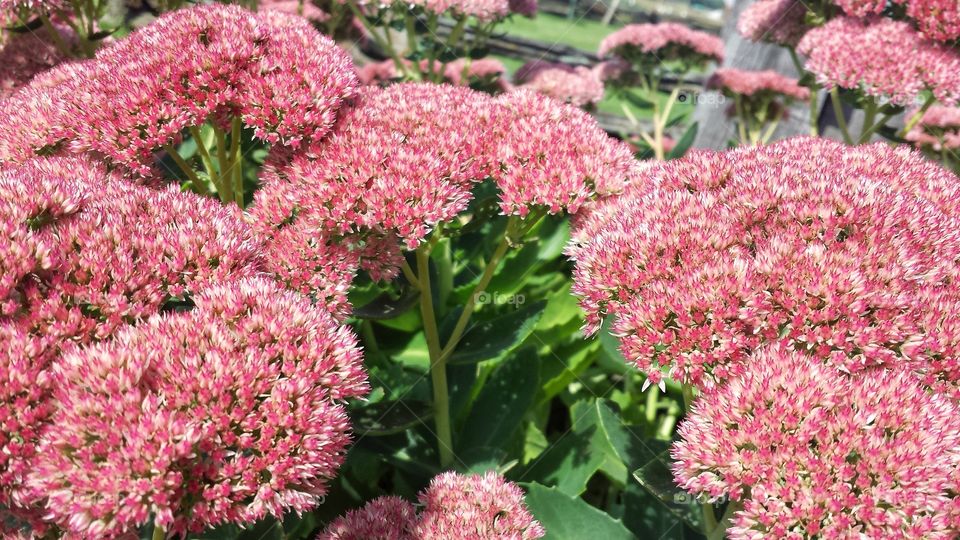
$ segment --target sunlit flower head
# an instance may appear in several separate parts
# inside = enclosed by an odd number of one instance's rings
[[[564,211],[574,214],[587,201],[621,191],[636,173],[637,165],[629,146],[608,136],[588,113],[554,99],[523,89],[497,97],[498,117],[491,137],[494,145],[493,153],[498,164],[494,177],[500,190],[501,208],[505,214],[525,216],[533,209],[541,208],[552,214]]]
[[[258,249],[248,228],[238,215],[214,202],[172,189],[158,191],[126,182],[97,165],[79,158],[55,158],[30,161],[19,167],[0,171],[0,311],[0,422],[4,427],[0,439],[0,505],[27,505],[37,497],[23,486],[24,475],[31,469],[37,442],[51,415],[49,366],[67,349],[109,338],[122,328],[188,301],[194,293],[212,284],[259,273]]]
[[[810,27],[805,23],[806,7],[801,0],[757,0],[745,8],[738,19],[737,26],[738,32],[752,42],[768,42],[794,48]]]
[[[531,540],[543,537],[545,532],[526,507],[520,487],[491,472],[481,475],[462,475],[452,471],[436,476],[419,496],[420,514],[416,516],[414,506],[397,497],[381,497],[333,522],[316,540],[446,540],[452,538],[467,540],[512,539],[519,540]]]
[[[72,534],[103,538],[121,536],[150,521],[176,535],[226,523],[249,524],[268,515],[280,517],[287,511],[308,511],[318,504],[342,461],[349,438],[349,422],[342,401],[368,391],[356,336],[298,293],[284,291],[269,281],[257,278],[212,287],[194,297],[196,307],[186,313],[167,314],[120,333],[112,340],[67,353],[54,368],[54,395],[58,406],[29,480],[34,489],[46,495],[50,518]]]
[[[728,93],[757,98],[787,97],[792,99],[805,100],[809,98],[810,93],[808,88],[800,86],[797,79],[791,78],[772,70],[758,71],[750,71],[733,68],[718,68],[709,79],[707,84],[708,88],[721,90]]]
[[[538,60],[529,62],[518,69],[514,76],[515,82],[523,87],[578,107],[592,106],[603,99],[604,93],[603,83],[598,72],[584,66],[575,66]]]
[[[586,313],[587,331],[595,331],[605,317],[612,320],[612,332],[621,338],[621,352],[657,382],[664,367],[677,380],[707,388],[744,370],[749,353],[769,342],[784,342],[838,368],[853,372],[878,365],[910,366],[929,386],[955,388],[959,380],[957,313],[960,246],[960,185],[954,175],[906,148],[892,149],[884,143],[853,148],[827,140],[798,138],[759,148],[742,148],[724,153],[696,152],[681,160],[647,165],[622,196],[603,199],[578,220],[568,252],[576,264],[573,289]]]
[[[446,14],[457,16],[475,17],[478,21],[487,22],[503,19],[511,12],[511,3],[507,0],[411,0],[403,5],[419,6],[428,12],[439,15]],[[517,6],[521,9],[529,9],[523,6]]]
[[[739,540],[762,538],[849,538],[851,534],[863,538],[955,538],[960,529],[956,504],[960,483],[960,413],[955,402],[922,389],[909,373],[875,369],[852,378],[801,354],[776,348],[755,353],[743,374],[698,399],[678,431],[680,439],[672,449],[675,479],[681,488],[710,499],[729,497],[743,508],[734,514],[727,537]]]
[[[47,129],[31,129],[29,138],[21,136],[14,142],[35,152],[57,142],[75,152],[93,152],[142,175],[150,175],[155,153],[165,145],[175,143],[186,128],[208,121],[217,122],[236,116],[263,141],[295,147],[327,134],[343,101],[353,95],[358,82],[349,56],[301,17],[268,10],[257,15],[235,6],[212,4],[178,10],[165,15],[126,38],[99,51],[96,58],[82,63],[53,87],[29,88],[11,97],[4,107],[37,109],[44,117],[29,124],[42,123]],[[0,133],[17,128],[22,117],[0,119]],[[11,160],[6,154],[17,150],[0,150],[0,160]]]
[[[934,105],[924,112],[919,122],[904,137],[918,147],[928,147],[936,151],[960,149],[960,107],[949,107]],[[909,111],[907,116],[912,117],[917,111]]]
[[[612,55],[621,57],[641,67],[665,62],[680,61],[692,66],[703,65],[710,61],[722,62],[724,55],[723,41],[717,36],[693,29],[678,23],[659,23],[657,24],[630,24],[612,33],[603,39],[599,48],[599,56],[604,57]]]
[[[448,63],[444,70],[444,81],[459,86],[467,86],[479,90],[495,93],[509,90],[511,86],[506,78],[507,70],[502,62],[494,58],[484,58],[478,59],[460,58]]]
[[[903,105],[911,103],[925,90],[930,90],[943,104],[952,104],[960,100],[960,52],[953,48],[925,40],[908,22],[882,18],[875,18],[863,20],[850,17],[839,17],[807,33],[798,45],[798,52],[807,56],[806,69],[815,74],[819,83],[829,88],[839,87],[861,91],[876,98],[884,98]]]

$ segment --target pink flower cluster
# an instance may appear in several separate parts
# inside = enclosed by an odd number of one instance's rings
[[[806,68],[817,76],[818,82],[828,88],[838,87],[861,90],[869,96],[888,99],[899,104],[907,104],[916,99],[923,90],[930,90],[943,104],[953,104],[960,100],[960,52],[953,48],[925,40],[908,22],[883,18],[862,20],[849,17],[839,17],[807,33],[799,44],[797,50],[808,57]]]
[[[892,0],[896,4],[905,5],[906,15],[915,21],[921,33],[929,39],[947,42],[951,42],[960,38],[960,4],[952,0]],[[883,13],[887,6],[886,0],[833,0],[848,15],[862,18]]]
[[[505,77],[507,70],[501,61],[494,58],[486,58],[476,59],[460,58],[448,63],[444,70],[444,81],[457,86],[469,86],[476,89],[495,93],[507,91],[512,87]]]
[[[119,329],[142,320],[212,284],[258,274],[258,248],[247,225],[235,213],[210,200],[198,198],[173,188],[157,191],[128,183],[83,159],[52,158],[27,162],[22,167],[0,171],[0,340],[0,438],[0,506],[27,506],[36,498],[22,487],[36,452],[36,445],[52,413],[50,366],[65,350],[109,338]]]
[[[545,96],[523,89],[497,97],[496,123],[488,134],[496,157],[494,178],[500,191],[501,208],[504,214],[526,216],[532,208],[540,207],[553,214],[563,211],[575,214],[586,202],[619,192],[635,178],[638,166],[628,145],[614,141],[598,127],[595,121],[588,113]]]
[[[929,147],[937,151],[945,149],[960,149],[960,107],[949,107],[934,105],[924,112],[919,122],[904,137],[918,147]],[[910,111],[906,117],[912,117],[918,112]]]
[[[759,148],[741,148],[725,153],[699,152],[677,161],[649,164],[621,196],[602,199],[578,218],[568,253],[575,262],[574,289],[587,315],[586,331],[595,332],[605,316],[613,319],[612,332],[621,338],[621,352],[658,383],[666,366],[674,379],[706,389],[748,369],[750,353],[767,343],[782,342],[850,373],[879,365],[907,366],[927,385],[956,395],[960,376],[960,269],[955,262],[960,260],[960,184],[954,175],[906,148],[893,149],[883,144],[850,148],[829,140],[798,138]]]
[[[354,93],[357,82],[349,56],[302,18],[272,11],[255,14],[234,6],[212,4],[174,11],[98,53],[97,58],[57,72],[58,84],[35,83],[28,86],[0,106],[4,116],[0,122],[0,162],[18,160],[31,153],[59,144],[75,152],[92,152],[144,175],[149,175],[156,151],[166,144],[176,142],[182,131],[208,121],[223,125],[236,116],[261,139],[294,147],[327,134],[342,103]]]
[[[787,77],[771,70],[759,71],[750,71],[733,68],[718,68],[706,83],[708,88],[721,90],[733,94],[759,98],[764,96],[770,98],[782,96],[799,100],[809,99],[810,92],[808,88],[800,86],[797,79]]]
[[[336,272],[362,267],[378,277],[389,277],[397,272],[401,244],[414,250],[435,227],[465,211],[477,183],[491,177],[501,191],[501,209],[507,214],[524,216],[535,208],[574,212],[587,200],[621,190],[637,167],[628,147],[608,137],[585,112],[526,90],[494,97],[462,87],[409,83],[365,90],[352,107],[342,110],[337,126],[329,136],[315,146],[269,168],[249,212],[267,239],[270,269],[286,281],[310,290],[315,276],[322,284],[331,282],[326,265],[333,259]]]
[[[423,509],[418,516],[413,505],[398,497],[382,497],[336,520],[316,540],[444,540],[452,538],[467,540],[509,539],[531,540],[545,536],[545,530],[532,516],[524,504],[522,489],[492,472],[481,475],[461,475],[451,471],[435,477],[430,484],[418,497]]]
[[[743,507],[734,514],[727,536],[734,540],[763,538],[884,539],[907,538],[954,539],[960,531],[960,472],[960,410],[951,399],[924,391],[908,373],[885,370],[870,371],[855,378],[840,373],[804,355],[779,348],[757,351],[744,375],[699,398],[678,431],[681,439],[672,449],[675,479],[681,488],[714,499],[727,496]]]
[[[571,104],[577,107],[589,107],[602,100],[604,95],[604,88],[599,72],[583,66],[575,66],[538,60],[529,62],[518,69],[514,76],[514,81],[522,87]]]
[[[697,31],[678,23],[660,23],[658,24],[631,24],[606,36],[600,44],[598,54],[602,57],[613,55],[621,57],[634,63],[649,64],[660,64],[666,61],[681,60],[696,65],[711,61],[722,62],[724,55],[723,41],[718,37],[701,31]]]
[[[269,514],[279,517],[289,510],[300,512],[314,508],[326,492],[326,481],[336,473],[349,440],[349,423],[342,400],[366,393],[366,378],[355,336],[299,294],[280,290],[273,283],[259,278],[211,287],[196,296],[194,310],[162,316],[118,333],[113,340],[67,353],[53,370],[54,394],[58,407],[42,443],[29,484],[47,497],[49,516],[69,532],[84,537],[117,538],[150,521],[174,535],[226,523],[249,524]]]
[[[737,24],[738,32],[751,41],[758,42],[768,42],[790,47],[796,47],[800,40],[809,29],[805,21],[807,10],[802,0],[757,0],[748,6],[741,14]]]
[[[51,41],[49,30],[42,28],[33,32],[13,35],[4,43],[0,36],[0,101],[12,94],[15,90],[29,82],[34,76],[55,66],[66,60],[65,55],[57,49]],[[64,42],[71,42],[71,36],[67,29],[58,29]]]

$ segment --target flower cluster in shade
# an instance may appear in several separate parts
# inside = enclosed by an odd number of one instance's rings
[[[67,59],[64,53],[57,49],[51,39],[49,30],[44,27],[32,32],[12,35],[6,42],[0,36],[0,99],[6,98],[20,87],[26,84],[36,75],[50,69],[63,62]],[[65,44],[71,42],[71,31],[66,28],[56,28]]]
[[[20,161],[39,152],[91,152],[139,174],[150,175],[155,153],[165,145],[175,143],[186,128],[208,122],[228,127],[231,118],[240,118],[258,139],[295,148],[327,134],[343,101],[352,96],[358,84],[350,57],[301,17],[269,10],[256,14],[234,6],[213,4],[178,10],[165,15],[121,41],[98,52],[96,58],[46,73],[0,104],[0,162]]]
[[[805,19],[807,11],[806,5],[800,0],[757,0],[744,9],[737,22],[737,30],[750,41],[759,42],[768,42],[794,48],[810,27],[806,24]]]
[[[476,184],[492,177],[500,191],[501,209],[504,214],[524,216],[536,208],[553,213],[564,211],[574,212],[589,199],[620,191],[636,169],[629,147],[608,137],[587,114],[574,107],[525,90],[504,94],[496,98],[467,88],[433,84],[407,83],[382,88],[369,86],[350,108],[344,109],[334,131],[320,143],[268,168],[249,213],[268,239],[268,265],[282,277],[310,287],[313,258],[328,262],[331,258],[313,253],[347,246],[341,260],[355,268],[363,268],[376,277],[389,277],[397,272],[401,246],[414,250],[438,225],[450,221],[467,208]],[[322,282],[330,282],[320,267],[314,275]]]
[[[807,56],[806,69],[816,75],[818,82],[828,88],[838,87],[863,91],[866,95],[886,99],[901,105],[909,104],[927,89],[943,104],[954,104],[960,100],[960,53],[957,49],[926,40],[907,22],[884,18],[859,19],[850,17],[839,17],[807,33],[799,43],[797,51]]]
[[[935,105],[923,113],[919,121],[904,137],[918,147],[928,147],[938,152],[944,150],[948,151],[960,149],[960,107],[950,107]],[[912,117],[918,111],[910,111],[907,116]]]
[[[797,138],[758,148],[741,148],[726,153],[698,152],[680,160],[648,165],[622,195],[600,200],[577,218],[568,253],[575,263],[573,292],[581,298],[588,333],[598,330],[604,318],[612,319],[611,333],[620,337],[622,354],[658,383],[665,368],[674,379],[706,389],[748,369],[750,352],[769,343],[785,343],[839,369],[854,372],[885,364],[912,370],[926,386],[960,396],[960,264],[960,184],[955,176],[912,150],[879,144],[852,148],[828,140]]]
[[[718,37],[708,33],[695,30],[678,23],[658,23],[656,24],[630,24],[612,33],[604,38],[599,47],[598,53],[600,57],[615,56],[623,58],[631,63],[642,67],[661,64],[665,62],[680,61],[692,66],[703,65],[710,61],[722,62],[724,55],[723,41]]]
[[[923,390],[909,373],[881,369],[850,377],[799,353],[776,347],[756,352],[744,374],[698,399],[678,431],[680,439],[672,449],[674,476],[680,488],[712,500],[728,496],[737,506],[726,535],[734,540],[764,538],[883,539],[906,538],[951,539],[960,534],[960,411],[950,398]]]
[[[520,86],[571,104],[577,107],[589,107],[602,100],[604,96],[604,86],[598,71],[582,66],[572,66],[560,63],[554,63],[540,60],[536,60],[523,65],[514,75],[514,82]]]
[[[799,85],[798,80],[771,70],[759,71],[751,71],[734,68],[718,68],[712,75],[707,83],[708,88],[717,89],[732,95],[739,95],[755,98],[770,97],[785,97],[800,100],[807,100],[810,95],[809,89]]]
[[[137,323],[217,282],[253,276],[259,272],[258,247],[241,217],[215,202],[170,189],[156,190],[126,182],[97,165],[80,158],[51,158],[28,161],[23,166],[0,171],[0,362],[0,468],[0,506],[29,507],[37,497],[24,487],[25,474],[31,470],[39,438],[49,423],[52,408],[50,367],[66,350],[107,339],[122,328]]]
[[[195,307],[188,312],[165,314],[119,332],[112,340],[66,353],[51,371],[57,409],[43,439],[28,483],[47,498],[48,516],[69,532],[83,537],[112,538],[127,535],[149,522],[171,534],[183,534],[226,523],[250,524],[268,515],[282,517],[286,511],[303,512],[318,505],[343,458],[349,439],[349,422],[342,400],[366,394],[367,386],[360,351],[354,334],[299,294],[281,289],[270,280],[255,278],[211,287],[194,296]]]
[[[927,38],[938,41],[951,42],[960,38],[960,4],[952,0],[893,0],[893,4],[902,5],[907,16],[914,20],[920,32]],[[835,4],[839,6],[847,15],[863,18],[882,14],[887,8],[887,0],[834,0]]]
[[[532,540],[545,536],[545,530],[533,517],[524,504],[522,489],[492,472],[481,475],[462,475],[451,471],[435,477],[427,488],[419,494],[419,503],[423,509],[418,513],[414,505],[399,497],[388,496],[375,499],[362,508],[350,512],[330,524],[316,540],[443,540],[451,538],[466,540],[480,540],[501,539]]]

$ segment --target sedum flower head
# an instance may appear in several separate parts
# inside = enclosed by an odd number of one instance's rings
[[[906,104],[916,99],[923,90],[930,90],[943,104],[952,104],[960,100],[960,51],[926,40],[907,22],[884,18],[858,19],[850,17],[839,17],[807,33],[797,47],[797,51],[807,56],[806,68],[817,76],[818,82],[828,88],[838,87],[861,90],[869,96],[889,99],[895,103]]]
[[[545,533],[543,528],[532,516],[523,501],[523,490],[492,472],[481,475],[463,475],[453,472],[446,472],[434,478],[426,489],[419,494],[419,502],[423,509],[417,516],[413,505],[397,497],[383,497],[373,500],[364,507],[335,520],[316,540],[443,540],[453,538],[468,540],[508,539],[531,540],[543,537]]]
[[[95,537],[119,537],[150,521],[176,535],[226,523],[249,524],[269,514],[279,517],[289,510],[300,512],[314,508],[326,492],[326,481],[334,476],[349,440],[349,423],[342,401],[366,393],[366,378],[355,336],[301,296],[258,278],[214,286],[197,295],[194,310],[157,317],[135,328],[128,328],[109,341],[67,353],[54,369],[57,409],[30,477],[31,485],[46,495],[50,517],[73,534]]]
[[[102,167],[82,159],[52,158],[34,161],[0,172],[0,384],[0,479],[0,505],[28,505],[34,498],[23,486],[23,477],[31,467],[37,441],[51,415],[49,367],[66,349],[108,338],[122,327],[136,323],[214,283],[257,274],[257,247],[249,230],[237,215],[214,202],[172,189],[159,191],[121,181]]]
[[[662,164],[649,164],[621,196],[603,199],[577,220],[568,253],[575,262],[574,289],[586,313],[587,331],[596,331],[604,317],[612,318],[612,332],[621,338],[621,352],[657,382],[664,367],[678,380],[705,388],[744,371],[749,354],[766,343],[782,342],[851,373],[878,365],[905,365],[922,376],[925,384],[955,392],[960,378],[956,306],[958,301],[960,186],[955,176],[907,149],[893,149],[883,144],[850,148],[824,139],[798,138],[760,148],[743,148],[724,153],[703,152]]]
[[[753,42],[768,42],[790,47],[795,47],[803,36],[810,28],[805,21],[807,10],[802,0],[757,0],[744,9],[737,22],[737,29],[741,35]]]
[[[846,376],[802,354],[778,348],[759,351],[751,359],[747,371],[698,399],[678,431],[680,439],[672,448],[675,478],[682,489],[713,499],[727,496],[741,504],[727,532],[729,538],[743,540],[763,537],[840,539],[845,538],[955,538],[960,531],[957,501],[960,476],[960,416],[956,403],[941,395],[927,393],[908,373],[877,369],[854,377]]]
[[[950,107],[934,105],[924,112],[920,120],[906,135],[907,140],[920,147],[929,147],[936,151],[960,149],[960,107]],[[911,111],[906,115],[912,118],[916,111]]]
[[[681,60],[693,65],[705,64],[710,61],[722,62],[724,55],[723,42],[716,36],[692,29],[679,23],[658,23],[656,24],[630,24],[606,36],[600,44],[598,54],[603,57],[612,55],[622,57],[636,64],[646,65],[651,63],[658,64],[668,61]]]
[[[513,11],[513,6],[509,0],[411,0],[403,5],[421,6],[427,12],[438,15],[447,14],[459,17],[473,17],[482,22],[490,22],[500,20],[504,18]]]
[[[65,61],[67,57],[53,45],[50,32],[47,28],[41,28],[35,31],[21,34],[14,34],[5,42],[0,35],[0,100],[9,97],[15,90],[29,82],[34,76],[55,66]],[[67,28],[57,28],[56,30],[66,42],[71,41],[71,31]]]
[[[797,79],[791,78],[772,70],[758,71],[750,71],[733,68],[718,68],[709,79],[707,84],[708,88],[718,89],[727,93],[740,95],[755,98],[766,98],[785,97],[800,100],[809,99],[810,92],[808,88],[800,86]]]
[[[143,175],[149,174],[156,150],[176,141],[184,129],[209,121],[220,122],[235,115],[262,140],[294,147],[327,134],[342,103],[354,93],[357,81],[350,57],[301,17],[270,10],[255,14],[234,6],[211,4],[171,12],[117,43],[98,52],[97,57],[63,72],[57,85],[32,84],[9,99],[4,108],[15,112],[0,127],[0,133],[15,129],[22,123],[32,126],[28,134],[4,135],[0,145],[0,162],[16,160],[23,148],[36,152],[55,144],[75,152],[93,152]],[[24,122],[24,115],[42,113],[40,119]]]
[[[960,4],[952,0],[906,0],[906,12],[908,16],[915,20],[920,32],[930,39],[947,42],[954,42],[960,38]]]
[[[504,214],[526,216],[533,208],[542,208],[552,214],[564,211],[575,213],[587,201],[621,191],[636,173],[637,164],[628,145],[609,137],[589,114],[575,107],[524,89],[496,97],[498,115],[491,136],[496,164],[494,177],[500,190],[501,208]]]
[[[587,107],[595,104],[603,99],[604,91],[603,83],[598,72],[584,66],[574,66],[537,60],[528,63],[519,68],[514,76],[515,82],[523,87],[570,104],[577,107]]]
[[[412,250],[437,224],[451,219],[467,207],[474,182],[482,180],[489,174],[489,165],[484,159],[487,142],[485,131],[492,110],[490,97],[466,88],[440,85],[410,83],[394,85],[384,89],[369,87],[353,107],[345,111],[337,127],[329,137],[310,151],[300,153],[265,176],[263,190],[255,196],[255,204],[251,211],[256,218],[268,218],[265,209],[276,203],[280,191],[287,193],[286,212],[270,211],[274,215],[288,216],[296,212],[296,220],[309,219],[321,229],[344,233],[360,229],[385,231],[398,237]]]

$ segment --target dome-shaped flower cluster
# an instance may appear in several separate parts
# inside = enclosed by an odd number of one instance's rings
[[[706,84],[708,88],[716,89],[733,94],[758,98],[772,98],[782,96],[799,100],[807,100],[810,95],[809,89],[799,85],[798,80],[771,70],[759,71],[751,71],[732,68],[717,68]]]
[[[149,174],[156,150],[177,140],[183,130],[209,121],[229,124],[229,117],[238,117],[259,139],[294,147],[327,134],[343,101],[353,95],[358,82],[349,56],[302,18],[269,10],[257,15],[235,6],[213,4],[167,13],[150,25],[98,53],[97,57],[60,72],[58,85],[35,84],[12,96],[3,107],[4,117],[0,122],[0,162],[15,160],[25,151],[40,151],[58,143],[75,152],[93,152],[141,174]]]
[[[960,149],[960,107],[949,107],[934,105],[924,112],[919,122],[904,137],[916,146],[929,147],[936,151]],[[915,111],[907,114],[912,117]]]
[[[613,55],[621,57],[631,62],[642,66],[678,60],[694,65],[700,65],[710,61],[722,62],[724,55],[724,45],[719,37],[676,23],[659,23],[657,24],[631,24],[606,36],[600,44],[598,54],[602,57]]]
[[[508,91],[512,85],[506,80],[507,69],[502,62],[494,58],[482,58],[478,59],[460,58],[447,64],[444,70],[444,82],[459,86],[465,86],[493,93]]]
[[[366,378],[355,336],[301,296],[258,278],[212,287],[195,296],[196,307],[189,312],[168,314],[120,332],[112,340],[67,353],[54,368],[54,395],[58,406],[29,479],[31,486],[48,496],[46,504],[51,518],[73,534],[101,538],[121,537],[149,521],[175,535],[225,523],[250,524],[268,514],[279,517],[289,510],[300,512],[315,507],[326,491],[326,481],[336,473],[349,440],[349,423],[342,400],[366,393]]]
[[[413,505],[398,497],[382,497],[336,520],[316,540],[442,540],[453,538],[468,540],[510,539],[529,540],[544,537],[545,531],[524,505],[522,489],[492,472],[481,475],[461,475],[450,471],[435,477],[430,484],[418,497],[423,509],[418,516]]]
[[[0,100],[9,97],[15,90],[29,82],[34,76],[55,66],[66,60],[66,56],[52,43],[50,31],[44,27],[28,34],[15,34],[5,41],[0,35]],[[57,28],[62,40],[68,43],[71,39],[69,28]]]
[[[619,192],[635,177],[638,165],[628,145],[614,141],[596,123],[588,113],[545,96],[521,89],[496,97],[497,121],[488,134],[494,146],[493,154],[496,158],[494,178],[500,191],[501,209],[506,214],[524,216],[534,208],[541,207],[551,214],[563,211],[575,213],[588,201]]]
[[[564,64],[539,60],[530,62],[518,69],[514,76],[514,82],[528,89],[573,105],[577,107],[585,107],[593,105],[602,100],[604,95],[604,88],[599,72],[584,66],[572,66]]]
[[[737,24],[738,32],[751,41],[758,42],[768,42],[794,48],[809,29],[805,22],[807,8],[801,0],[757,0],[749,5],[741,14]]]
[[[179,302],[188,301],[195,292],[214,283],[255,275],[258,271],[257,246],[241,217],[213,202],[172,189],[157,191],[125,182],[84,159],[52,158],[27,162],[22,167],[0,171],[0,345],[0,449],[0,506],[26,505],[34,498],[23,490],[23,479],[35,454],[37,440],[51,413],[49,366],[66,349],[108,338],[125,325],[133,324]]]
[[[575,211],[587,200],[621,190],[636,168],[630,148],[608,137],[589,115],[571,106],[528,91],[504,94],[495,99],[464,87],[410,83],[365,90],[352,107],[343,110],[335,130],[319,144],[267,169],[249,212],[267,239],[269,253],[267,264],[286,281],[310,287],[312,271],[322,284],[331,282],[324,268],[314,267],[310,260],[332,261],[325,253],[335,249],[345,269],[360,267],[386,278],[396,273],[400,244],[414,250],[436,226],[465,211],[477,183],[492,177],[500,190],[503,213],[524,216],[534,208],[545,208],[548,212]]]
[[[904,6],[906,15],[915,21],[920,33],[929,39],[947,42],[953,41],[960,37],[960,4],[952,0],[893,0],[893,3]],[[834,0],[835,4],[839,6],[847,15],[863,18],[883,13],[888,4],[886,0]]]
[[[878,365],[905,365],[919,374],[927,385],[955,393],[960,380],[958,306],[960,295],[960,185],[955,176],[908,149],[892,149],[883,144],[851,148],[826,140],[799,138],[763,147],[738,149],[727,153],[696,153],[682,160],[649,165],[623,195],[601,200],[578,220],[567,252],[575,262],[574,289],[587,315],[587,331],[596,331],[604,317],[611,317],[625,357],[658,382],[665,366],[676,380],[707,388],[746,369],[750,352],[769,342],[782,342],[844,370],[855,371]]]
[[[727,537],[737,540],[764,538],[912,538],[949,539],[960,533],[958,498],[960,483],[960,412],[955,402],[941,395],[928,393],[907,373],[877,369],[852,378],[799,353],[777,348],[757,352],[744,374],[698,399],[679,429],[680,440],[672,449],[675,479],[681,488],[713,499],[728,497],[743,507],[733,515]]]
[[[807,56],[806,68],[817,76],[818,82],[828,88],[838,87],[862,90],[865,94],[879,98],[887,98],[896,103],[909,104],[924,90],[930,90],[942,104],[953,104],[960,100],[960,51],[925,39],[907,22],[884,18],[875,18],[863,20],[850,17],[839,17],[807,33],[799,43],[797,51]]]

